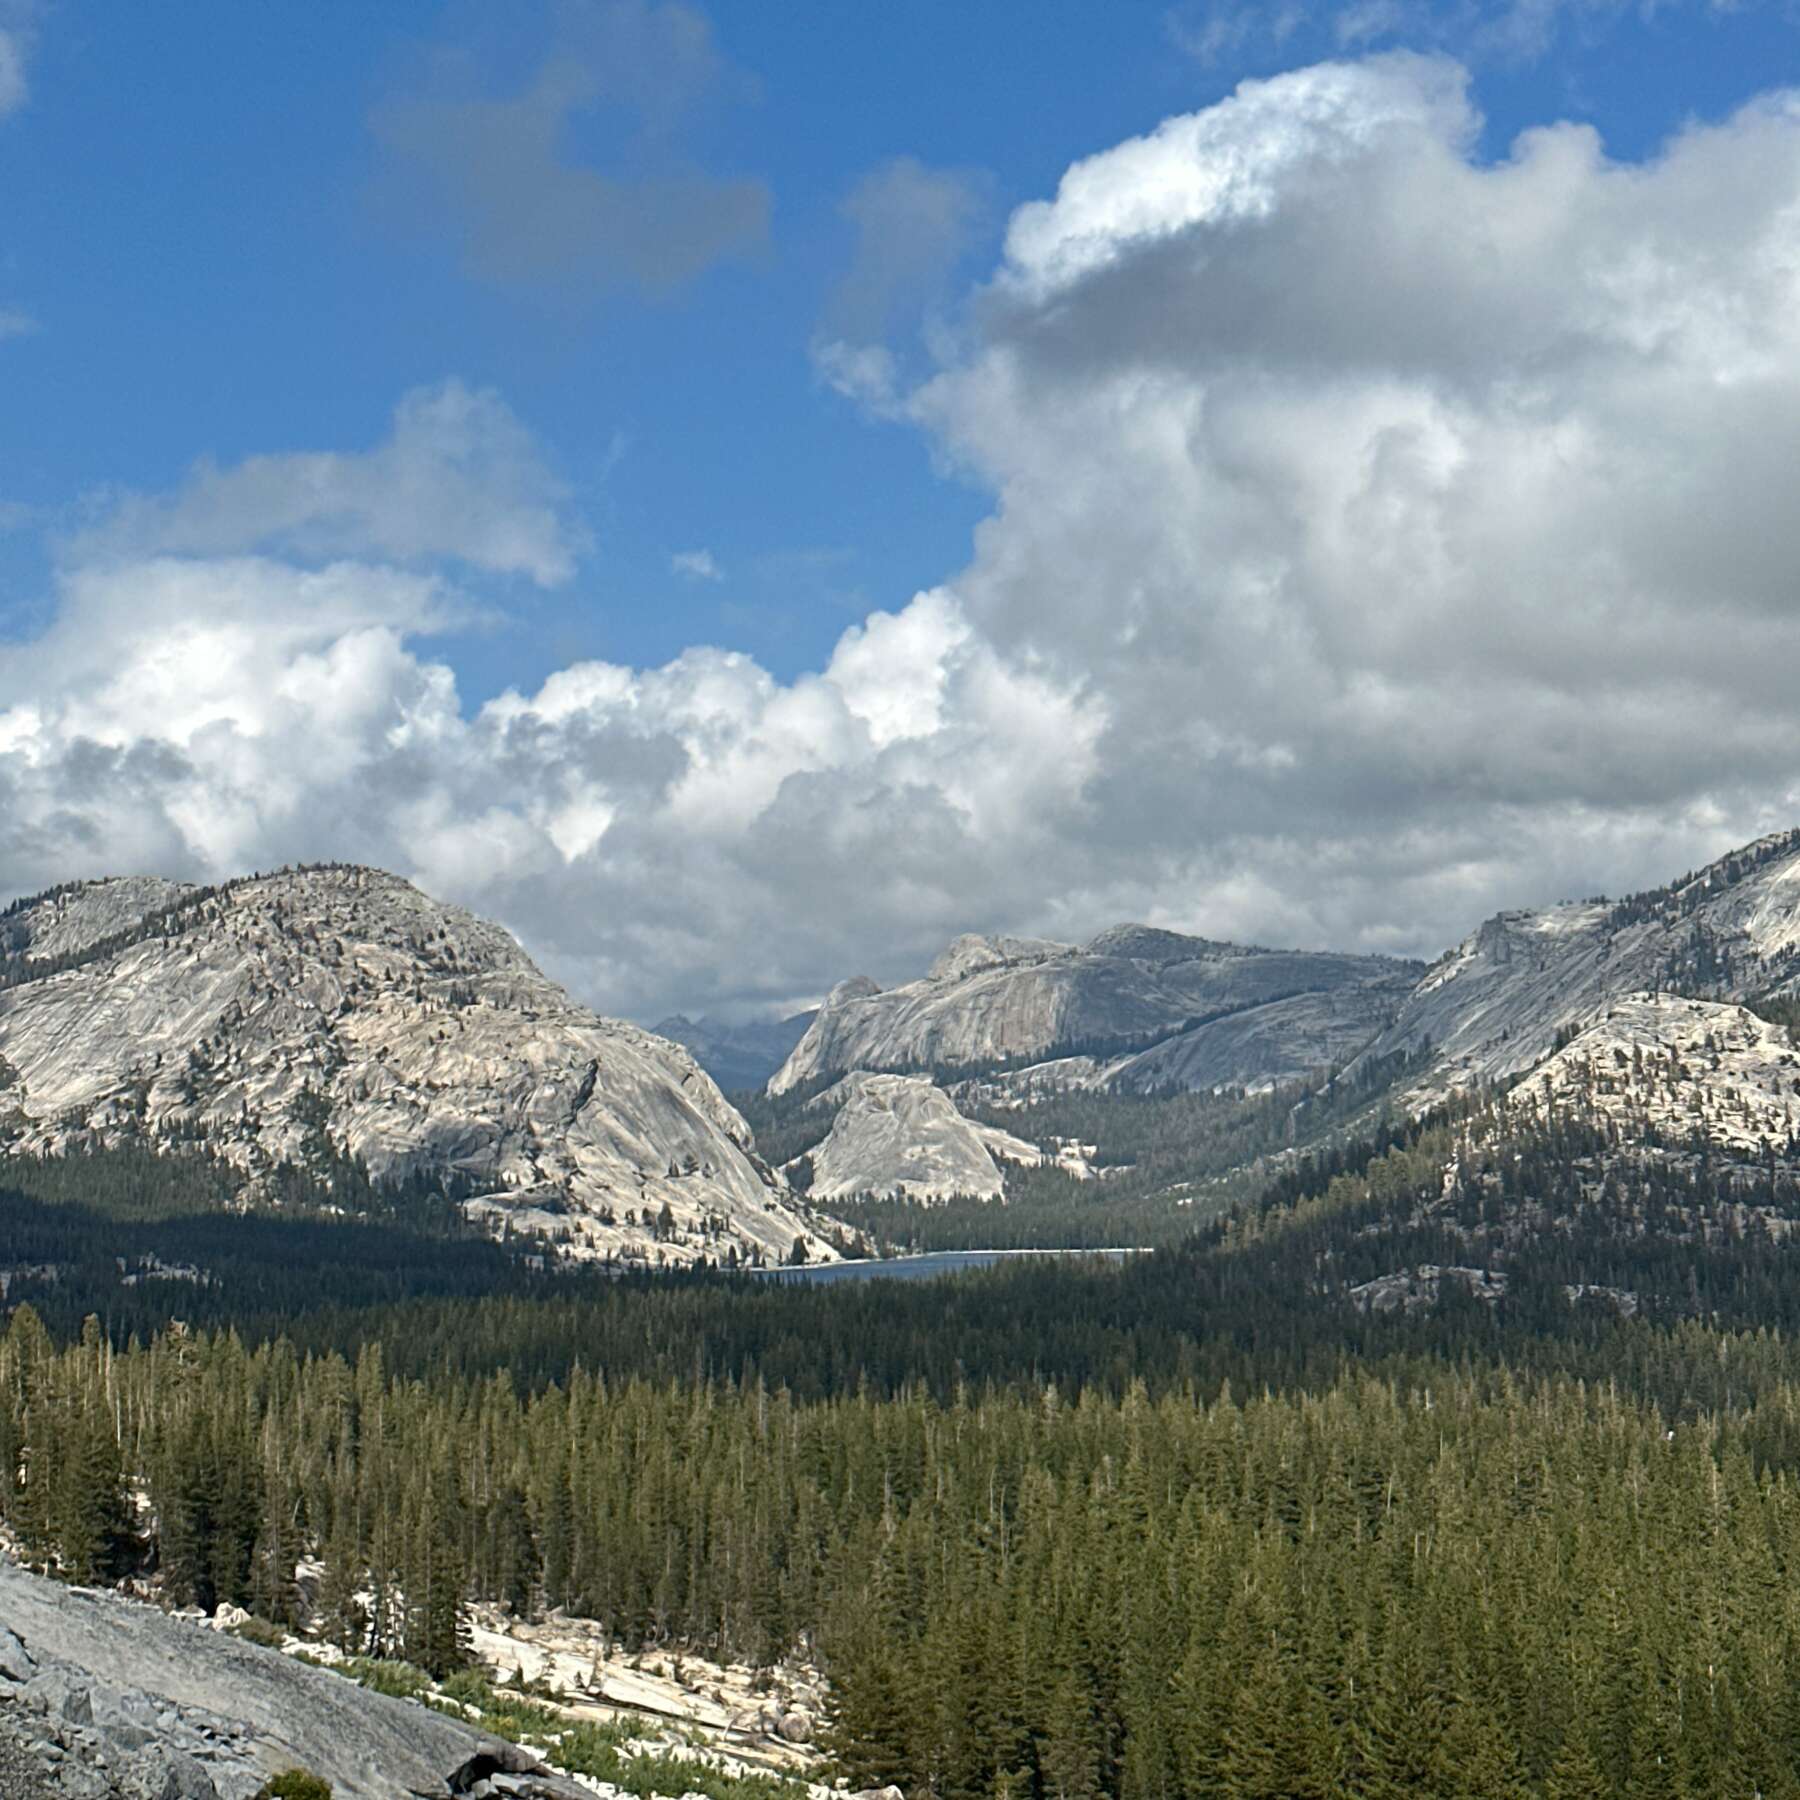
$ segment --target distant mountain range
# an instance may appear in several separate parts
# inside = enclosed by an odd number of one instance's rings
[[[1460,1087],[1499,1091],[1530,1076],[1535,1094],[1597,1110],[1617,1129],[1705,1135],[1738,1149],[1800,1133],[1800,1075],[1781,1008],[1800,992],[1800,831],[1767,837],[1665,887],[1633,896],[1498,914],[1430,966],[1387,958],[1238,946],[1142,926],[1118,926],[1079,946],[1011,937],[959,937],[922,978],[885,990],[863,977],[838,984],[817,1012],[749,1026],[671,1018],[658,1034],[594,1015],[546,978],[508,934],[374,869],[306,868],[199,889],[144,876],[78,883],[16,902],[0,914],[0,1147],[39,1155],[132,1143],[206,1148],[256,1185],[285,1164],[329,1173],[335,1158],[355,1157],[380,1179],[422,1175],[449,1184],[472,1219],[558,1241],[574,1253],[655,1263],[831,1257],[838,1225],[811,1205],[865,1192],[997,1194],[1030,1150],[958,1110],[1068,1092],[1124,1096],[1280,1086],[1346,1070],[1376,1095],[1404,1068],[1386,1104],[1418,1113]],[[810,1146],[811,1200],[757,1156],[751,1131],[718,1082],[796,1101],[829,1088]]]
[[[1386,1103],[1417,1114],[1462,1088],[1498,1092],[1528,1076],[1543,1078],[1535,1092],[1662,1141],[1695,1133],[1736,1150],[1800,1134],[1800,1059],[1769,1017],[1800,992],[1800,831],[1766,837],[1656,891],[1498,914],[1430,966],[1381,958],[1247,948],[1140,926],[1117,926],[1080,947],[1034,939],[966,936],[953,941],[924,977],[887,990],[860,976],[837,985],[769,1085],[771,1095],[803,1094],[861,1071],[934,1079],[963,1101],[1006,1106],[1065,1092],[1126,1095],[1272,1087],[1344,1070],[1379,1094],[1392,1068],[1406,1071]],[[894,1107],[845,1106],[833,1131],[832,1165],[881,1190],[925,1192],[919,1143],[900,1153]],[[983,1191],[1004,1178],[1004,1157],[989,1168]],[[956,1168],[981,1174],[966,1145]],[[924,1117],[915,1095],[904,1116]]]
[[[1736,1004],[1800,990],[1800,831],[1762,839],[1664,888],[1617,901],[1599,900],[1498,914],[1430,966],[1384,958],[1242,947],[1140,926],[1117,926],[1081,946],[1018,938],[965,936],[952,943],[923,978],[887,990],[860,976],[837,985],[768,1087],[775,1095],[856,1070],[997,1074],[1000,1086],[1019,1095],[1071,1087],[1138,1093],[1274,1084],[1402,1051],[1431,1057],[1420,1094],[1512,1079],[1542,1062],[1626,995],[1671,995]]]
[[[684,1046],[723,1090],[730,1093],[763,1088],[793,1051],[817,1014],[814,1008],[777,1021],[755,1021],[734,1025],[704,1017],[694,1020],[678,1014],[660,1021],[654,1028],[657,1034]]]

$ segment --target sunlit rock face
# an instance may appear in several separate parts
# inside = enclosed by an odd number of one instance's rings
[[[1246,948],[1142,926],[1115,926],[1081,947],[1027,939],[965,936],[953,942],[923,979],[884,991],[863,978],[838,985],[769,1087],[776,1093],[850,1070],[964,1069],[1086,1053],[1097,1059],[1100,1085],[1174,1089],[1262,1083],[1304,1074],[1354,1053],[1386,1026],[1420,973],[1420,965],[1373,957]]]
[[[784,1182],[754,1158],[748,1127],[686,1050],[644,1030],[593,1014],[541,973],[509,933],[374,869],[339,867],[281,872],[206,890],[134,879],[81,884],[15,908],[0,924],[7,989],[0,993],[0,1119],[13,1146],[48,1153],[88,1143],[199,1141],[252,1174],[347,1152],[382,1177],[462,1176],[474,1215],[560,1240],[577,1253],[674,1262],[738,1257],[787,1258],[799,1238],[814,1259],[833,1254],[802,1218]]]
[[[1004,1164],[1035,1164],[1044,1160],[1037,1146],[1010,1133],[976,1123],[960,1114],[950,1097],[925,1078],[858,1071],[816,1098],[812,1105],[838,1108],[830,1133],[810,1154],[812,1169],[811,1195],[825,1205],[855,1195],[896,1195],[927,1202],[961,1195],[993,1201],[1004,1196]]]
[[[1431,967],[1372,1051],[1430,1048],[1434,1061],[1420,1096],[1471,1083],[1504,1081],[1534,1068],[1628,997],[1663,994],[1730,1003],[1800,990],[1800,833],[1784,833],[1758,841],[1664,888],[1619,901],[1594,900],[1496,915]]]

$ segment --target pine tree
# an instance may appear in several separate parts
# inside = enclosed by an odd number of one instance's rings
[[[450,1673],[468,1661],[466,1632],[462,1613],[464,1569],[457,1536],[460,1509],[454,1487],[454,1477],[447,1464],[440,1464],[423,1478],[409,1523],[407,1550],[402,1578],[405,1597],[403,1645],[405,1657],[438,1678]]]
[[[1564,1741],[1546,1778],[1544,1789],[1545,1800],[1612,1800],[1614,1791],[1584,1735],[1572,1732]]]

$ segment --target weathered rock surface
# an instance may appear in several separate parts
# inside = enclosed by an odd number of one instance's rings
[[[1420,1096],[1475,1081],[1501,1081],[1533,1068],[1558,1051],[1559,1043],[1601,1018],[1607,1008],[1630,995],[1664,993],[1728,1002],[1800,988],[1800,832],[1762,839],[1669,887],[1620,902],[1590,902],[1496,915],[1428,971],[1370,1053],[1432,1046],[1436,1065]]]
[[[809,1010],[778,1021],[753,1021],[735,1026],[703,1017],[693,1020],[677,1014],[656,1024],[656,1034],[684,1046],[721,1089],[729,1093],[763,1088],[798,1044],[816,1014]]]
[[[1785,1027],[1767,1022],[1741,1006],[1662,995],[1636,995],[1611,1003],[1602,1015],[1532,1073],[1518,1098],[1559,1110],[1582,1110],[1626,1127],[1633,1142],[1654,1136],[1674,1146],[1694,1137],[1738,1152],[1783,1151],[1800,1130],[1800,1058]]]
[[[391,1800],[406,1794],[447,1797],[472,1791],[489,1771],[508,1771],[511,1791],[533,1800],[571,1800],[589,1791],[549,1770],[530,1754],[420,1706],[380,1696],[326,1671],[115,1596],[73,1590],[0,1563],[0,1622],[16,1652],[0,1658],[0,1779],[12,1770],[18,1783],[0,1792],[128,1800],[246,1800],[273,1774],[298,1765],[326,1778],[339,1800]]]
[[[1166,1040],[1145,1051],[1107,1065],[1098,1084],[1121,1093],[1201,1092],[1228,1087],[1264,1088],[1298,1080],[1350,1060],[1368,1044],[1373,1031],[1396,1014],[1414,985],[1411,973],[1298,995],[1235,1013]]]
[[[783,1260],[801,1236],[814,1260],[834,1253],[797,1212],[784,1183],[754,1158],[748,1127],[686,1050],[637,1027],[595,1016],[543,975],[509,934],[377,870],[327,867],[252,878],[207,891],[141,880],[81,884],[8,914],[0,998],[0,1140],[39,1153],[91,1142],[200,1140],[251,1174],[332,1149],[362,1158],[377,1176],[460,1175],[476,1187],[475,1214],[563,1240],[580,1252],[681,1262],[738,1251]]]
[[[191,890],[187,885],[157,877],[142,876],[79,883],[14,904],[0,919],[0,954],[42,962],[75,955],[180,901]]]
[[[1036,1144],[965,1118],[946,1094],[925,1078],[858,1071],[814,1099],[812,1106],[837,1108],[830,1134],[810,1153],[813,1172],[811,1194],[823,1204],[860,1194],[900,1195],[917,1200],[937,1200],[960,1194],[993,1201],[1004,1192],[1003,1162],[1034,1164],[1044,1160]]]
[[[1421,970],[1386,958],[1245,948],[1141,926],[1119,926],[1078,947],[1024,939],[965,937],[955,941],[922,980],[882,992],[864,978],[834,989],[798,1046],[769,1084],[774,1094],[851,1069],[894,1071],[973,1067],[1088,1052],[1109,1064],[1139,1064],[1130,1081],[1141,1086],[1211,1086],[1281,1078],[1322,1066],[1365,1042],[1385,1027]],[[1154,1040],[1162,1058],[1139,1062]],[[1299,996],[1324,1002],[1308,1007],[1290,1004]],[[1254,1026],[1252,1014],[1282,1007]]]

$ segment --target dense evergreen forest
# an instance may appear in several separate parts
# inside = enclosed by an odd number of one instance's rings
[[[506,1377],[405,1379],[371,1345],[354,1361],[172,1330],[147,1348],[113,1351],[96,1328],[59,1354],[30,1309],[17,1311],[0,1352],[7,1525],[78,1580],[153,1560],[172,1599],[235,1599],[278,1621],[294,1613],[293,1558],[304,1544],[323,1553],[326,1628],[346,1643],[448,1670],[460,1659],[456,1609],[471,1593],[600,1616],[627,1642],[673,1643],[764,1659],[796,1646],[820,1657],[835,1682],[834,1751],[851,1778],[940,1795],[1787,1794],[1800,1748],[1800,1391],[1786,1346],[1693,1328],[1651,1335],[1667,1363],[1744,1379],[1740,1400],[1666,1413],[1615,1380],[1592,1383],[1427,1358],[1381,1373],[1345,1371],[1313,1393],[1077,1392],[1050,1381],[933,1397],[921,1387],[806,1402],[761,1383],[656,1382],[589,1371],[526,1394]],[[144,1479],[155,1529],[127,1503],[127,1475]]]
[[[1788,1150],[1734,1162],[1697,1145],[1631,1146],[1595,1119],[1543,1118],[1477,1097],[1434,1119],[1339,1135],[1276,1163],[1264,1189],[1168,1248],[1130,1261],[1018,1265],[941,1283],[796,1286],[710,1272],[666,1278],[538,1268],[505,1246],[459,1234],[442,1195],[356,1194],[364,1219],[304,1185],[252,1215],[228,1174],[195,1159],[118,1156],[6,1167],[11,1319],[0,1347],[0,1515],[31,1558],[77,1581],[148,1574],[170,1601],[237,1602],[276,1622],[298,1616],[297,1556],[323,1559],[316,1612],[344,1646],[449,1671],[465,1656],[460,1614],[474,1597],[598,1616],[621,1641],[765,1661],[798,1652],[832,1678],[832,1756],[850,1780],[940,1796],[1687,1796],[1800,1794],[1800,1289],[1786,1232],[1800,1205]]]

